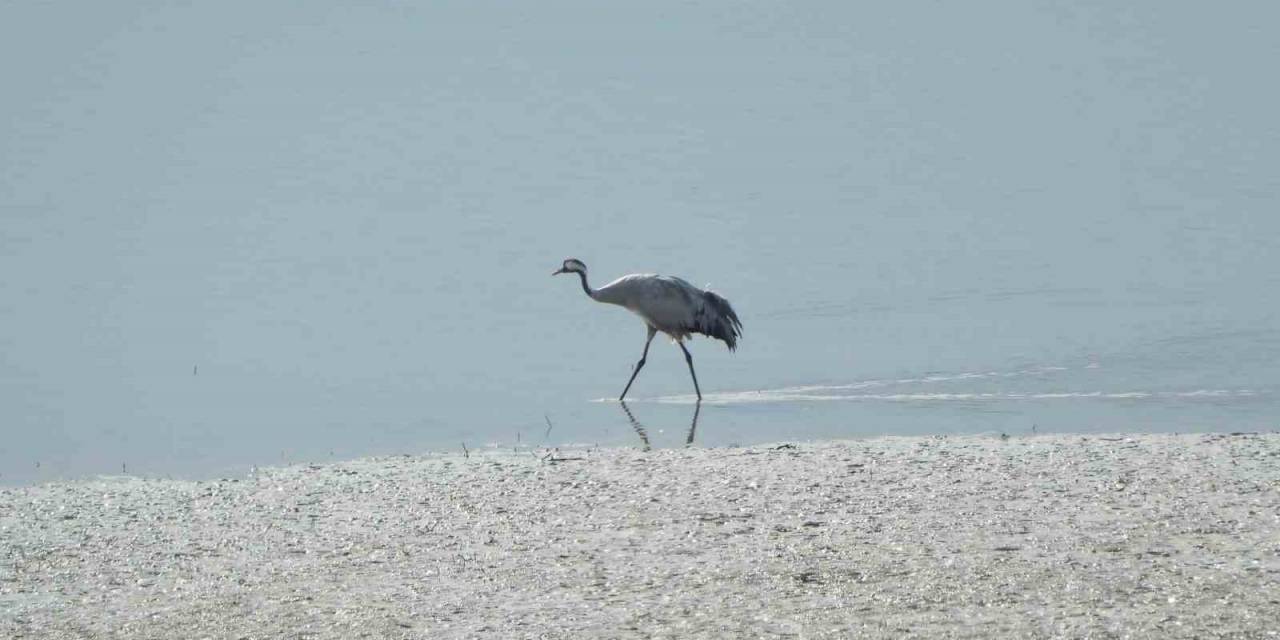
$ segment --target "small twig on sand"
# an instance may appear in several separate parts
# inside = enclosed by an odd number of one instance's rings
[[[465,443],[466,442],[462,442],[462,447],[464,454],[464,458],[469,459],[469,451]]]
[[[540,458],[541,462],[546,463],[555,463],[571,461],[579,461],[587,459],[581,456],[563,456],[557,455],[560,453],[558,448],[549,450],[548,452]]]

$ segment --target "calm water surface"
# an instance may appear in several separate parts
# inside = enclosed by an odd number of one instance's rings
[[[997,21],[956,8],[778,7],[663,2],[633,9],[555,2],[497,11],[466,2],[378,11],[326,4],[259,9],[116,7],[68,26],[57,5],[0,8],[0,65],[11,84],[0,118],[0,484],[109,473],[188,477],[245,473],[251,466],[470,447],[562,445],[685,446],[696,407],[680,350],[658,339],[625,407],[614,402],[643,346],[644,326],[624,310],[591,302],[572,279],[549,276],[566,256],[585,260],[596,285],[630,272],[664,272],[711,286],[733,302],[746,326],[738,353],[703,338],[690,345],[705,394],[693,443],[708,446],[898,434],[1254,430],[1280,429],[1280,182],[1279,94],[1267,78],[1278,44],[1251,26],[1276,21],[1269,4],[1248,15],[1143,2],[1122,14],[1107,5],[1062,12],[1055,3],[1011,3]]]

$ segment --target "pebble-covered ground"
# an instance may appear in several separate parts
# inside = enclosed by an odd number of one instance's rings
[[[772,447],[652,451],[621,449],[400,457],[265,470],[242,479],[204,482],[116,478],[0,490],[0,638],[30,638],[865,637],[1275,637],[1280,635],[1280,435],[1199,435],[896,438]]]

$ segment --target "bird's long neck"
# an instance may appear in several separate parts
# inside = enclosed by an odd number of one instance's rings
[[[590,297],[595,298],[595,292],[589,285],[587,279],[586,273],[582,271],[576,271],[577,275],[579,275],[582,287],[585,293]]]

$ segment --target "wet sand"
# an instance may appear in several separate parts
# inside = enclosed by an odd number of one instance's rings
[[[779,637],[1275,637],[1280,634],[1280,435],[1185,435],[896,438],[762,447],[641,451],[634,449],[537,450],[364,459],[343,463],[262,470],[242,479],[206,482],[112,478],[0,490],[0,637],[22,638]]]

